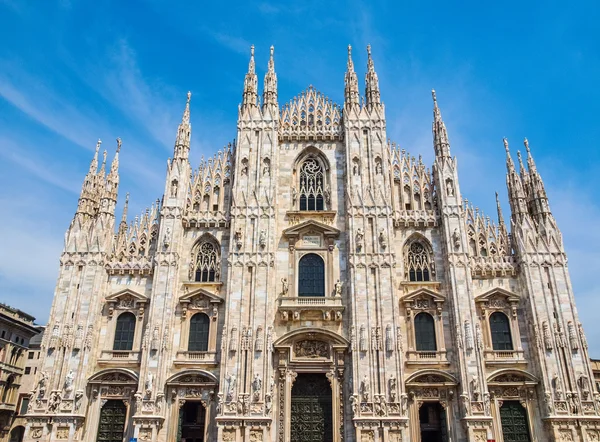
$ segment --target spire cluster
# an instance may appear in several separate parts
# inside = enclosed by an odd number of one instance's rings
[[[76,216],[81,215],[87,218],[94,218],[100,213],[107,213],[114,216],[114,208],[116,204],[119,181],[119,153],[121,146],[121,140],[117,137],[117,148],[107,177],[106,174],[106,166],[107,154],[106,149],[103,153],[103,162],[98,170],[98,155],[102,141],[98,140],[93,158],[90,164],[89,170],[84,179],[76,213]]]
[[[548,203],[548,200],[542,178],[538,172],[532,155],[530,149],[528,140],[524,138],[524,144],[527,154],[527,167],[525,166],[520,151],[517,152],[520,169],[518,175],[510,154],[507,138],[503,138],[505,148],[507,157],[507,184],[509,196],[509,200],[513,216],[519,219],[529,215],[533,220],[539,223],[545,222],[547,218],[552,216]]]

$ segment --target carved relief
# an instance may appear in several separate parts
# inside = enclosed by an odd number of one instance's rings
[[[329,344],[325,342],[321,341],[313,340],[303,340],[297,341],[294,345],[294,353],[296,357],[303,358],[329,358]]]

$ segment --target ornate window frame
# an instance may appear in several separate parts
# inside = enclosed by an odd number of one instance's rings
[[[292,172],[293,181],[292,200],[292,210],[295,211],[313,213],[319,213],[331,211],[333,206],[331,189],[332,189],[330,176],[331,170],[329,162],[320,150],[312,146],[308,146],[300,153],[294,162]],[[319,193],[323,199],[323,210],[311,210],[301,209],[300,202],[302,196],[301,177],[303,173],[303,168],[308,161],[314,161],[319,168],[322,175],[322,187]]]
[[[405,242],[403,246],[404,281],[407,283],[416,284],[426,284],[435,282],[436,269],[435,268],[435,261],[432,247],[430,241],[425,237],[417,233],[410,236]],[[410,278],[410,259],[411,247],[418,242],[423,248],[423,252],[427,257],[428,263],[427,268],[429,280],[416,280],[412,281]]]
[[[190,252],[190,261],[188,275],[188,281],[192,283],[210,285],[221,285],[222,283],[221,279],[222,273],[222,255],[221,246],[218,240],[214,236],[209,233],[203,233],[200,237],[193,245]],[[213,246],[216,254],[214,265],[215,267],[215,279],[212,281],[196,281],[196,274],[198,257],[204,244],[209,244]]]
[[[130,289],[126,289],[106,296],[107,328],[108,334],[105,342],[110,346],[102,350],[102,353],[99,359],[99,363],[108,363],[113,362],[128,365],[133,364],[138,365],[141,348],[145,313],[149,304],[149,298],[144,295]],[[117,323],[116,318],[124,313],[132,313],[136,318],[135,330],[134,334],[132,350],[113,350],[113,345],[115,337]]]
[[[516,294],[501,288],[495,288],[476,297],[475,301],[480,315],[480,325],[482,329],[485,361],[486,365],[497,365],[521,363],[526,364],[519,328],[517,310],[520,299]],[[490,321],[490,316],[496,312],[500,312],[506,315],[509,320],[513,350],[494,350],[492,341]]]
[[[223,303],[222,298],[202,288],[190,291],[185,286],[186,292],[179,298],[180,316],[181,320],[180,339],[180,350],[177,351],[174,364],[179,365],[217,365],[217,350],[216,346],[219,316],[219,305]],[[198,351],[191,351],[187,350],[187,344],[189,340],[190,326],[191,317],[197,313],[205,313],[210,319],[209,328],[208,349],[206,352]]]
[[[342,284],[340,280],[340,275],[334,275],[336,257],[334,253],[335,240],[339,237],[340,231],[333,227],[313,220],[309,220],[284,230],[282,235],[288,240],[289,248],[289,264],[287,278],[283,278],[278,307],[282,320],[286,322],[291,320],[296,321],[305,319],[329,321],[341,321],[344,308],[342,301]],[[298,297],[298,286],[299,264],[301,258],[308,254],[314,254],[319,256],[324,260],[325,282],[325,297]]]
[[[427,288],[420,288],[402,297],[401,302],[404,306],[406,314],[407,336],[408,345],[407,356],[407,364],[421,365],[440,364],[448,364],[447,360],[443,324],[443,310],[446,299],[442,295],[437,292]],[[434,320],[436,343],[436,351],[416,351],[416,338],[414,322],[416,315],[423,312],[430,314]]]

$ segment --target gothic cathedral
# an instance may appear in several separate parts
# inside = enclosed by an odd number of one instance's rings
[[[142,216],[127,224],[127,201],[120,223],[115,222],[120,142],[111,165],[98,161],[99,143],[84,182],[75,215],[67,231],[53,305],[43,346],[43,360],[28,410],[25,441],[121,442],[131,440],[161,442],[339,442],[600,441],[600,395],[594,391],[586,340],[576,310],[563,243],[527,141],[517,172],[505,140],[510,233],[499,206],[497,223],[473,208],[461,194],[456,158],[452,158],[446,128],[433,92],[433,147],[436,154],[431,170],[387,138],[385,111],[369,47],[365,91],[362,99],[349,48],[343,107],[336,104],[311,86],[284,106],[278,103],[273,47],[260,101],[253,47],[237,121],[237,140],[194,169],[190,163],[190,93],[176,137],[173,156],[168,162],[164,195]]]

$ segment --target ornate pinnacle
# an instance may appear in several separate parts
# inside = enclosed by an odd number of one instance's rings
[[[117,137],[116,139],[117,143],[117,148],[116,152],[117,154],[119,153],[121,148],[122,142],[120,138],[121,137]]]
[[[433,112],[434,116],[434,120],[432,126],[433,135],[434,139],[434,145],[436,156],[450,156],[449,142],[446,128],[441,115],[441,112],[438,106],[435,90],[432,89],[432,95],[434,107]]]
[[[530,153],[530,150],[528,140],[527,138],[524,138],[524,145],[528,154]]]
[[[254,50],[254,45],[251,45],[251,55],[249,63],[249,73],[255,74],[255,69]]]
[[[274,47],[275,46],[271,45],[270,50],[270,57],[268,65],[268,71],[270,72],[274,72]]]
[[[508,141],[506,137],[504,137],[503,140],[503,142],[507,155],[509,155],[509,146]]]
[[[380,105],[380,94],[378,81],[378,77],[376,73],[374,68],[374,64],[371,55],[371,46],[369,45],[367,46],[368,60],[368,71],[366,77],[366,99],[368,107],[375,105]]]
[[[348,55],[347,68],[348,72],[353,72],[354,70],[353,62],[352,57],[352,46],[350,45],[348,45]]]

